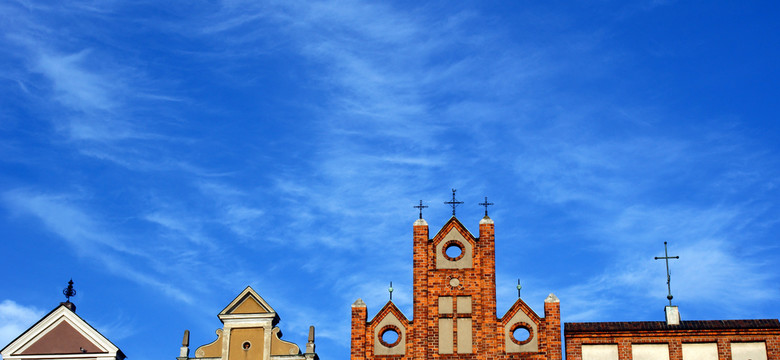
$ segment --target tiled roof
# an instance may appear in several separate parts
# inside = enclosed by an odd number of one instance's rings
[[[573,323],[564,323],[564,331],[568,333],[587,332],[609,332],[632,331],[685,330],[717,330],[740,329],[780,329],[780,322],[776,319],[753,319],[749,320],[705,320],[681,321],[679,325],[668,325],[663,321],[625,322],[595,322]]]

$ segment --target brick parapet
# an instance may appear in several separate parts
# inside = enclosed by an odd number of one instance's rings
[[[366,338],[367,310],[366,306],[357,306],[353,305],[351,312],[351,360],[362,360],[366,359],[366,351],[367,347]]]
[[[561,322],[560,313],[560,303],[557,301],[544,302],[544,324],[546,345],[547,357],[548,360],[562,360]]]
[[[428,357],[427,351],[426,340],[429,337],[428,332],[429,325],[428,320],[428,304],[426,300],[428,296],[428,270],[431,264],[432,259],[429,258],[428,249],[430,241],[429,236],[429,229],[427,225],[415,225],[413,228],[413,304],[416,304],[413,308],[412,329],[410,332],[411,342],[411,349],[407,349],[407,353],[411,352],[412,357],[416,359],[423,359]]]
[[[767,352],[767,360],[780,360],[780,329],[694,329],[676,330],[672,329],[648,331],[618,331],[614,332],[600,331],[567,333],[565,337],[567,360],[582,360],[581,350],[582,345],[597,344],[618,344],[619,360],[631,360],[631,344],[668,344],[670,360],[682,360],[682,344],[691,343],[717,343],[719,360],[731,360],[731,342],[765,342]]]

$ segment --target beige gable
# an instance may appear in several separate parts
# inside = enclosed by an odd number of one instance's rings
[[[268,312],[251,294],[247,294],[244,299],[240,302],[238,306],[228,312],[228,314],[247,314],[266,313]]]
[[[270,314],[275,313],[274,309],[256,292],[251,287],[247,286],[233,301],[220,312],[219,316],[243,315],[250,314]]]

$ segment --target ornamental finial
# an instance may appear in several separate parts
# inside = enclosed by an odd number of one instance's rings
[[[392,301],[392,294],[394,290],[392,284],[392,280],[390,283],[390,287],[388,288],[390,301]]]
[[[76,291],[73,287],[73,282],[72,278],[71,278],[68,283],[68,287],[63,290],[63,295],[67,296],[66,297],[66,302],[70,302],[70,298],[75,296],[76,295]]]

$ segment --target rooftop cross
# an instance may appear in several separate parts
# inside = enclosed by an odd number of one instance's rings
[[[672,301],[673,297],[671,293],[670,286],[670,278],[669,263],[669,259],[679,259],[679,256],[671,256],[673,257],[668,256],[667,243],[668,242],[664,242],[665,252],[665,256],[663,257],[656,257],[654,258],[655,260],[664,259],[666,263],[667,277],[667,281],[668,293],[667,298],[669,301],[670,306],[672,306]]]
[[[65,301],[69,302],[70,297],[72,297],[76,295],[76,292],[73,287],[73,282],[71,278],[70,281],[68,283],[68,287],[63,290],[63,295],[65,295],[67,300]]]
[[[422,219],[422,209],[427,208],[429,207],[424,205],[423,206],[423,202],[424,201],[420,200],[419,205],[413,207],[419,209],[419,219]]]
[[[485,201],[482,203],[480,203],[478,204],[485,207],[485,217],[489,216],[488,215],[488,206],[494,205],[494,203],[488,202],[487,197],[485,197]]]
[[[454,217],[456,213],[456,206],[465,203],[461,201],[457,201],[455,197],[456,189],[452,189],[452,200],[444,203],[452,206],[452,216]]]

